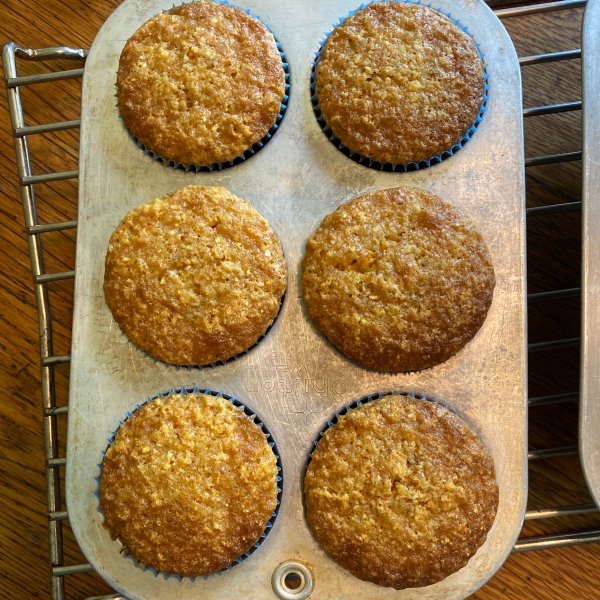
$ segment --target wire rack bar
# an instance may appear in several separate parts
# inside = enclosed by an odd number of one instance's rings
[[[551,350],[577,346],[580,344],[580,339],[578,336],[577,338],[573,338],[528,344],[528,352],[533,352]]]
[[[576,202],[572,202],[552,205],[526,208],[526,216],[540,216],[550,214],[565,212],[577,211],[581,210],[581,200]]]
[[[579,401],[579,392],[574,392],[572,393],[568,393],[553,395],[538,397],[530,398],[528,401],[528,406],[533,407],[552,404],[561,403],[571,401]]]
[[[68,406],[56,406],[58,407],[46,408],[44,412],[45,416],[55,416],[64,415],[68,414]]]
[[[17,128],[14,133],[15,137],[20,138],[29,135],[50,133],[50,132],[80,128],[80,120],[73,120],[62,122],[45,124],[41,125]]]
[[[544,292],[533,294],[529,294],[527,298],[527,302],[529,303],[547,300],[552,300],[564,298],[580,296],[581,292],[580,288],[572,288],[568,289]]]
[[[560,113],[581,110],[582,105],[582,101],[574,101],[565,103],[550,105],[527,108],[523,110],[523,117],[529,117],[556,113]]]
[[[35,49],[27,48],[14,43],[10,43],[12,51],[15,57],[31,61],[43,61],[63,59],[70,60],[84,60],[89,53],[89,49],[79,49],[63,46]],[[71,73],[72,71],[68,70],[66,71],[60,71],[57,73]],[[10,76],[7,78],[10,80]]]
[[[54,389],[54,369],[57,365],[70,363],[70,355],[54,355],[52,349],[52,323],[47,287],[48,282],[75,277],[73,271],[49,274],[44,271],[41,234],[77,228],[77,221],[38,224],[33,185],[78,177],[78,170],[37,175],[31,173],[27,143],[27,136],[81,127],[78,120],[34,126],[25,125],[18,87],[81,77],[84,69],[74,69],[24,77],[18,77],[15,58],[41,61],[64,59],[82,60],[86,58],[88,50],[62,47],[39,49],[29,49],[10,42],[3,48],[3,60],[11,124],[13,133],[30,256],[36,302],[38,308],[46,466],[48,530],[50,554],[52,600],[64,600],[64,577],[74,574],[92,572],[90,564],[64,565],[62,535],[62,522],[68,519],[68,512],[62,508],[60,492],[60,468],[65,465],[65,457],[58,457],[57,418],[68,413],[68,406],[57,406]],[[519,539],[512,552],[518,552],[600,542],[600,531],[593,530],[581,532]],[[563,0],[537,5],[496,10],[497,17],[505,18],[584,7],[586,0]],[[598,511],[596,506],[590,503],[527,511],[525,518],[529,520],[586,514]],[[582,50],[576,49],[519,58],[521,66],[526,66],[580,58]],[[526,167],[582,160],[580,151],[524,159]],[[533,107],[524,110],[524,116],[551,114],[581,109],[581,101],[561,104]],[[580,201],[556,205],[528,208],[525,213],[529,217],[581,209]],[[581,295],[579,287],[528,295],[528,302],[548,301]],[[528,405],[533,407],[578,400],[578,391],[528,399]],[[577,446],[529,451],[528,460],[545,459],[576,454]],[[578,346],[579,338],[528,344],[529,352]],[[118,594],[91,597],[86,600],[127,600]]]
[[[48,514],[49,521],[53,521],[62,520],[68,519],[68,513],[65,509],[64,511],[55,511]]]
[[[36,75],[30,76],[9,78],[7,81],[7,86],[9,89],[21,86],[25,86],[34,84],[51,82],[83,77],[83,69],[75,69],[73,70]]]
[[[78,178],[79,170],[71,170],[69,171],[59,172],[36,175],[30,175],[21,176],[20,181],[22,186],[37,184],[47,183],[55,181]]]
[[[43,284],[48,283],[54,281],[70,279],[74,279],[75,275],[75,271],[73,270],[71,271],[52,273],[43,274],[35,277],[34,280],[36,284]]]
[[[528,460],[548,459],[549,458],[559,457],[577,454],[578,452],[578,446],[574,445],[575,446],[568,446],[556,448],[543,449],[530,451],[528,453]]]
[[[35,225],[27,228],[27,232],[29,235],[33,235],[50,232],[60,231],[64,230],[73,229],[77,227],[77,221],[73,220],[73,221],[60,222],[40,225]]]
[[[572,50],[529,56],[519,58],[519,63],[521,67],[537,64],[567,60],[577,59],[581,57],[581,49],[575,49],[577,50]]]
[[[540,4],[512,8],[500,9],[494,11],[497,17],[501,19],[506,18],[529,15],[562,10],[581,8],[585,7],[587,0],[560,0],[562,1],[551,2]]]
[[[584,532],[543,536],[538,536],[520,539],[516,542],[512,552],[515,553],[528,551],[550,549],[568,546],[572,546],[591,543],[600,543],[600,531],[598,530]]]
[[[564,162],[568,162],[581,160],[582,156],[582,152],[580,151],[573,152],[527,158],[525,160],[525,167],[531,167]]]
[[[585,504],[582,504],[535,510],[528,510],[525,515],[525,520],[530,520],[543,519],[564,516],[573,516],[598,512],[597,506],[593,503],[589,503]]]
[[[66,575],[71,575],[75,574],[92,572],[94,571],[93,567],[89,564],[77,564],[79,565],[59,566],[53,567],[52,570],[53,576],[58,577],[63,577]]]
[[[50,356],[42,357],[43,366],[47,367],[56,365],[69,363],[71,359],[70,355],[64,355],[62,356]]]

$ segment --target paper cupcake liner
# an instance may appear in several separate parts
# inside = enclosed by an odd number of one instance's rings
[[[135,567],[152,573],[155,577],[162,576],[165,580],[173,578],[181,582],[185,579],[193,582],[198,578],[206,580],[210,577],[229,571],[249,557],[262,545],[272,528],[279,512],[283,488],[282,465],[278,449],[270,432],[260,417],[237,399],[227,394],[209,389],[202,389],[197,387],[190,388],[183,387],[178,389],[171,388],[168,392],[146,398],[141,404],[136,404],[133,412],[127,411],[126,416],[123,420],[119,421],[119,425],[116,430],[111,432],[111,437],[107,439],[107,450],[114,439],[121,425],[140,408],[149,402],[162,397],[167,397],[173,394],[191,394],[196,393],[209,395],[226,399],[239,408],[258,425],[266,436],[269,444],[275,454],[278,474],[277,479],[277,504],[258,541],[248,550],[240,556],[232,561],[230,565],[212,574],[193,577],[183,577],[179,575],[162,571],[157,571],[154,567],[146,565],[129,554],[125,553],[126,546],[120,541],[123,557],[132,561]],[[94,492],[97,502],[96,510],[101,514],[104,522],[104,515],[100,505],[100,483],[103,461],[106,450],[102,452],[102,461],[97,464],[99,474],[94,478],[96,482],[96,491]]]
[[[390,163],[380,163],[351,150],[337,138],[322,116],[316,93],[316,68],[326,41],[334,30],[348,18],[371,4],[381,1],[402,2],[409,4],[426,5],[420,0],[413,2],[409,0],[373,0],[352,11],[345,18],[340,18],[338,23],[332,25],[332,30],[326,34],[319,47],[312,65],[309,88],[311,92],[311,100],[317,120],[323,131],[338,150],[356,162],[377,170],[401,172],[426,168],[443,161],[461,149],[466,142],[470,140],[482,120],[487,108],[489,84],[489,77],[484,59],[484,55],[480,50],[480,44],[475,43],[476,48],[483,63],[484,79],[484,98],[478,114],[473,123],[460,140],[449,149],[436,156],[416,162],[394,164]],[[467,27],[461,24],[458,19],[452,18],[451,14],[445,12],[439,8],[434,9],[448,18],[475,41],[472,35],[468,32]],[[425,6],[433,8],[431,2]]]
[[[333,416],[320,431],[317,438],[313,443],[313,447],[309,455],[304,471],[303,482],[306,475],[306,472],[311,461],[313,453],[320,440],[328,429],[336,425],[340,417],[357,408],[362,405],[372,402],[391,395],[396,395],[410,397],[419,400],[433,402],[439,405],[460,417],[455,411],[445,404],[427,396],[418,393],[395,390],[380,392],[364,396],[360,398],[352,403],[347,405],[340,410],[336,412]]]
[[[147,352],[139,347],[119,328],[120,334],[127,339],[128,343],[132,345],[138,352],[142,353],[144,357],[154,361],[154,363],[163,365],[167,368],[173,367],[178,371],[181,369],[185,369],[189,372],[195,369],[201,370],[210,368],[214,369],[232,362],[236,361],[247,354],[259,345],[267,336],[278,320],[287,294],[287,288],[280,301],[278,312],[273,321],[262,335],[249,347],[243,351],[226,359],[202,365],[179,365],[162,361],[153,357]]]
[[[225,169],[243,162],[258,152],[272,137],[278,128],[286,112],[289,98],[290,80],[289,64],[286,59],[286,54],[276,36],[268,24],[264,23],[259,16],[251,13],[250,9],[244,9],[226,0],[210,0],[216,3],[238,8],[250,16],[260,21],[273,36],[282,61],[285,77],[285,91],[280,108],[275,122],[264,137],[246,150],[239,156],[229,161],[212,163],[208,165],[182,164],[161,156],[141,142],[132,134],[119,113],[119,117],[130,138],[143,153],[150,156],[153,160],[162,161],[163,165],[188,171],[201,172],[207,172]],[[119,93],[117,89],[115,96]],[[116,107],[118,108],[118,101]]]

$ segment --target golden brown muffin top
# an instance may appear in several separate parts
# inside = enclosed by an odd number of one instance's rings
[[[158,360],[178,365],[203,365],[227,359],[251,347],[265,332],[277,316],[286,284],[287,271],[280,242],[268,223],[250,204],[220,187],[187,186],[171,194],[144,204],[130,211],[111,236],[105,263],[104,291],[107,304],[123,332],[140,348]]]
[[[105,518],[105,525],[113,539],[120,539],[130,554],[144,564],[162,572],[192,577],[214,573],[226,567],[248,550],[258,541],[275,509],[277,501],[277,471],[276,458],[261,428],[239,408],[223,398],[196,393],[192,394],[175,394],[148,402],[121,425],[103,460],[100,484],[100,506]]]
[[[484,79],[483,64],[472,39],[448,18],[432,8],[401,2],[390,1],[373,3],[347,19],[333,31],[325,44],[316,69],[316,93],[323,118],[343,144],[355,152],[380,163],[404,164],[429,159],[451,149],[465,134],[476,119],[484,98]]]
[[[165,159],[186,165],[204,165],[233,160],[263,138],[276,121],[285,91],[285,76],[281,58],[273,36],[262,23],[239,9],[210,1],[186,4],[154,17],[140,27],[127,42],[121,54],[117,78],[119,109],[124,122],[134,136],[147,147]]]
[[[360,579],[396,589],[424,586],[437,582],[463,567],[485,541],[494,521],[499,499],[493,460],[478,438],[461,419],[437,403],[398,395],[390,395],[357,408],[340,417],[337,424],[329,428],[318,442],[307,471],[304,486],[308,522],[316,537],[333,559]]]
[[[307,242],[302,275],[303,295],[313,322],[339,350],[361,365],[380,371],[401,372],[424,369],[445,361],[465,345],[481,327],[491,304],[495,282],[493,267],[486,245],[472,222],[457,209],[424,189],[394,188],[363,195],[343,205],[324,218],[320,226]]]

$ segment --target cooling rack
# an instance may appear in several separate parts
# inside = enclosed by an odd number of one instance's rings
[[[29,249],[39,323],[43,417],[45,447],[52,600],[65,599],[65,581],[69,576],[94,570],[89,564],[64,564],[62,530],[64,521],[68,519],[61,495],[61,467],[65,466],[65,457],[59,455],[58,432],[58,418],[68,418],[68,406],[58,406],[54,386],[54,371],[56,366],[70,362],[69,355],[55,355],[53,351],[52,334],[53,325],[47,284],[56,281],[74,278],[74,271],[46,273],[43,260],[43,238],[46,233],[77,228],[77,221],[57,222],[43,225],[38,223],[35,194],[35,185],[61,180],[78,178],[77,170],[36,175],[32,173],[27,144],[27,136],[79,128],[78,120],[26,127],[19,89],[29,85],[82,77],[83,68],[19,77],[16,60],[50,61],[58,59],[85,59],[88,50],[62,47],[39,49],[29,49],[10,42],[3,49],[4,72]],[[579,544],[600,542],[600,530],[590,530],[531,537],[520,537],[512,552],[532,551]],[[499,9],[495,11],[500,19],[511,19],[544,12],[584,8],[586,0],[564,0],[543,4]],[[598,512],[593,502],[545,508],[527,511],[525,520],[547,519]],[[581,49],[520,57],[521,67],[581,58]],[[581,110],[581,100],[524,108],[524,118]],[[530,167],[581,160],[581,151],[574,151],[527,158],[524,166]],[[581,201],[526,208],[526,218],[543,217],[549,214],[581,210]],[[556,301],[581,295],[579,287],[529,294],[528,303]],[[576,445],[533,450],[529,452],[528,460],[550,459],[579,453]],[[527,349],[531,353],[579,346],[579,338],[568,338],[551,341],[531,343]],[[574,401],[578,398],[578,391],[529,398],[529,407],[535,407]],[[93,600],[120,599],[121,595],[96,596]]]

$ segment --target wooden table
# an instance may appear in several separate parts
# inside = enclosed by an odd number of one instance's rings
[[[2,575],[1,598],[49,597],[46,501],[37,318],[5,91],[0,92],[0,118],[0,278],[0,351],[4,396],[0,406],[0,512],[0,571]],[[512,555],[495,577],[473,597],[483,600],[506,598],[579,599],[598,597],[600,585],[600,545],[588,545]],[[32,48],[62,45],[89,47],[102,24],[120,0],[4,0],[0,9],[0,44],[11,40]],[[571,212],[528,218],[528,293],[580,286],[580,213]],[[580,47],[581,9],[505,20],[520,56]],[[569,456],[531,463],[529,509],[590,502],[577,456]],[[523,68],[524,106],[580,100],[580,60]],[[530,354],[530,397],[578,390],[579,354],[576,347]],[[581,149],[580,112],[526,118],[526,157]],[[80,81],[35,85],[22,91],[28,125],[79,118]],[[528,207],[580,200],[581,161],[529,168],[527,172]],[[530,409],[530,449],[577,444],[577,403],[568,403]],[[529,312],[529,342],[579,336],[579,296],[556,301],[532,303]],[[31,137],[28,142],[35,174],[77,167],[78,130]],[[40,223],[77,219],[77,181],[71,180],[36,186]],[[70,348],[73,281],[51,283],[50,287],[56,354],[67,354]],[[47,272],[74,269],[75,230],[43,235]],[[600,528],[600,513],[584,516],[527,522],[522,533],[527,536]],[[110,589],[94,573],[67,577],[66,590],[67,598],[81,598],[110,593]],[[85,563],[66,522],[65,527],[65,564]],[[57,368],[57,397],[62,405],[68,401],[68,365]],[[23,63],[20,75],[45,71],[44,66]],[[67,421],[63,416],[59,431],[63,456]],[[62,62],[56,68],[74,68]]]

